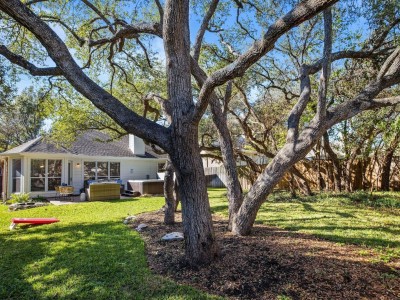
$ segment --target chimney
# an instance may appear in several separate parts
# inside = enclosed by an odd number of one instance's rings
[[[133,154],[138,155],[145,155],[145,145],[143,140],[135,135],[129,134],[129,147]]]

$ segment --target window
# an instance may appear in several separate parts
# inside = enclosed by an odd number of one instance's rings
[[[62,161],[60,160],[33,159],[31,162],[31,192],[39,191],[43,192],[44,191],[54,191],[56,186],[61,185],[62,169]]]
[[[84,179],[87,180],[92,180],[119,179],[120,177],[120,162],[84,162]]]
[[[120,177],[120,163],[118,162],[110,162],[110,179],[119,179]]]
[[[31,191],[45,191],[45,166],[46,160],[42,159],[44,160],[31,160]]]
[[[48,170],[47,174],[48,184],[48,191],[54,191],[56,186],[60,186],[61,184],[62,170],[62,164],[61,160],[48,160]]]
[[[84,162],[84,179],[87,180],[95,180],[96,178],[96,162]]]
[[[97,179],[99,180],[103,179],[107,179],[109,178],[108,169],[108,162],[97,162]]]
[[[13,193],[17,193],[21,192],[21,159],[13,159],[12,162],[12,191]]]

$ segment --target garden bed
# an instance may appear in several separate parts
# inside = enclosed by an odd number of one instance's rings
[[[252,236],[244,237],[236,237],[226,230],[227,220],[214,216],[214,224],[221,251],[220,257],[211,265],[192,269],[184,259],[184,242],[177,241],[167,243],[160,240],[165,233],[182,230],[180,220],[173,226],[162,225],[163,217],[162,212],[141,214],[133,226],[143,223],[150,225],[141,233],[145,240],[149,265],[154,272],[171,278],[179,283],[188,284],[205,291],[234,299],[361,299],[400,299],[400,260],[395,260],[388,263],[379,262],[376,254],[368,248],[354,245],[342,245],[316,238],[311,235],[291,232],[274,227],[255,225]]]

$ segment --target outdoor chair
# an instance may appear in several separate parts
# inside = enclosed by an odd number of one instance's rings
[[[74,187],[70,186],[60,186],[58,187],[60,196],[66,198],[64,199],[69,198],[71,201],[71,196],[72,196],[74,191]]]

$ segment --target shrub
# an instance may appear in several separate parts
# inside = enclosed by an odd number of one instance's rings
[[[26,193],[22,193],[18,194],[11,194],[10,199],[12,204],[13,203],[24,203],[29,202],[30,198],[30,195]]]

